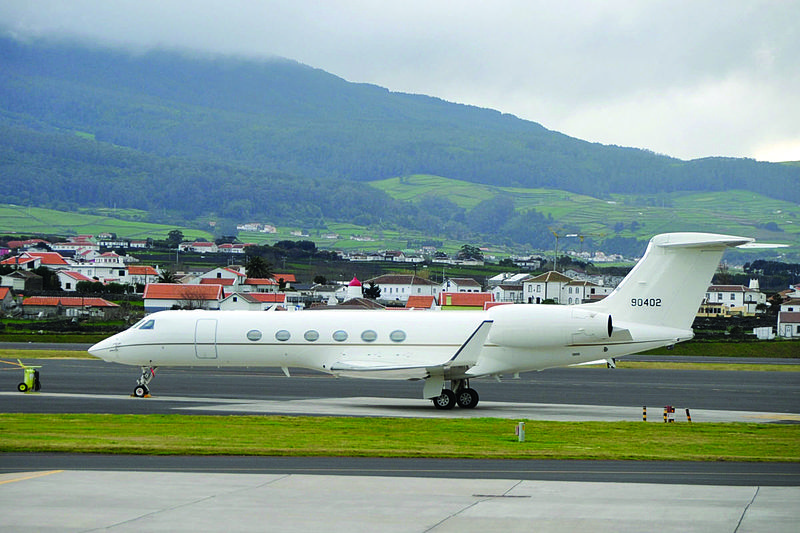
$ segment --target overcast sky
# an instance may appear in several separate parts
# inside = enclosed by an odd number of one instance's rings
[[[353,81],[373,83],[397,91],[426,94],[452,101],[500,110],[584,140],[644,148],[684,159],[712,156],[750,157],[765,161],[800,160],[800,1],[607,0],[599,1],[541,0],[407,0],[399,1],[326,0],[1,0],[0,28],[19,36],[77,36],[106,45],[177,48],[259,57],[279,56],[293,59]]]

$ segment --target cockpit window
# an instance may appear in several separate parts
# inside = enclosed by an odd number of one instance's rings
[[[155,319],[151,319],[146,321],[138,328],[143,330],[146,329],[154,329]]]

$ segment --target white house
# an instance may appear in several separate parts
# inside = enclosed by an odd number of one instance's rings
[[[184,251],[200,253],[218,253],[218,247],[215,243],[211,242],[183,242],[178,245],[178,251]]]
[[[60,284],[62,290],[71,292],[76,290],[77,283],[84,281],[93,282],[96,281],[78,272],[72,271],[58,271],[57,274]]]
[[[277,306],[280,307],[286,302],[286,294],[262,293],[233,293],[222,299],[219,305],[220,310],[234,310],[265,311]]]
[[[781,304],[778,316],[777,335],[786,338],[800,338],[800,299],[790,299],[785,301]]]
[[[215,284],[230,287],[229,292],[238,292],[246,290],[243,287],[247,278],[241,267],[219,267],[203,274],[191,282],[192,284],[209,285]]]
[[[739,285],[713,285],[708,287],[705,300],[704,305],[719,306],[727,308],[727,313],[747,315],[752,316],[756,314],[756,307],[760,304],[766,304],[766,295],[762,293],[756,288]],[[755,280],[753,280],[750,285],[756,285]]]
[[[603,298],[613,291],[612,287],[601,286],[586,280],[572,280],[563,287],[560,302],[568,304],[579,304],[598,300]]]
[[[482,286],[475,280],[471,278],[448,278],[443,282],[441,292],[482,292]]]
[[[381,288],[381,293],[380,300],[390,300],[406,302],[410,296],[437,296],[441,291],[441,286],[427,279],[413,275],[395,274],[388,274],[367,280],[367,283],[373,283]]]
[[[509,303],[525,303],[523,288],[523,284],[519,283],[515,284],[513,283],[502,283],[493,287],[490,292],[492,293],[494,302]]]
[[[561,301],[562,295],[562,290],[572,279],[556,271],[550,271],[538,276],[528,278],[522,281],[524,292],[524,300],[528,303],[539,304],[546,300],[552,300],[556,303],[566,303]]]
[[[521,285],[522,281],[531,275],[528,273],[507,273],[509,272],[495,275],[487,280],[487,285],[491,288],[502,284]]]

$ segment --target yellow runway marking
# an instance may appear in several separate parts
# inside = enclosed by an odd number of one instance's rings
[[[38,472],[30,474],[24,473],[10,474],[0,475],[0,485],[16,482],[28,480],[49,475],[63,472],[63,470],[55,470],[51,471]],[[24,477],[12,477],[20,474],[24,474]]]
[[[776,420],[800,421],[800,415],[794,414],[768,413],[769,414],[753,415],[746,415],[745,418]]]

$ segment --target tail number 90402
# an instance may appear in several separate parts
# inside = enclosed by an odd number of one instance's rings
[[[631,298],[631,307],[661,307],[662,303],[662,298]]]

